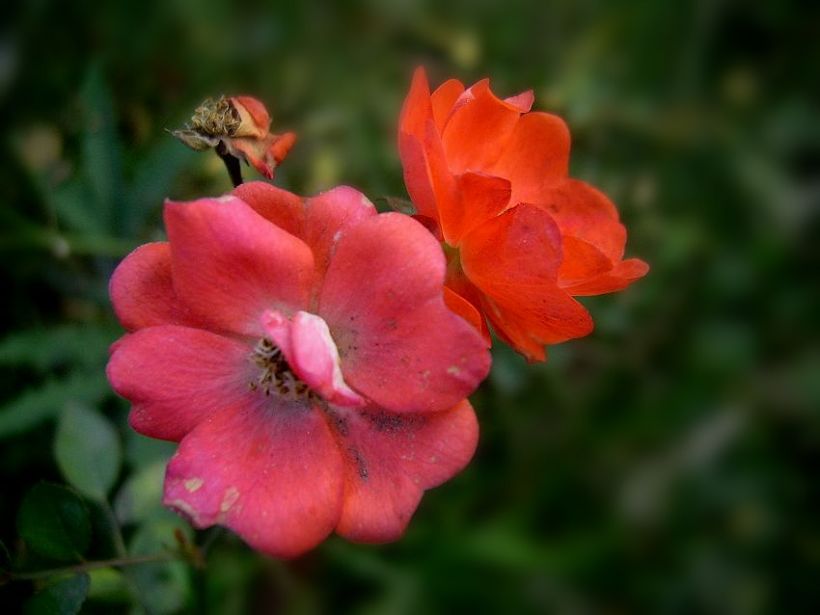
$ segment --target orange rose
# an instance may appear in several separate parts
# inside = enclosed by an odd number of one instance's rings
[[[570,134],[564,121],[555,115],[530,111],[534,98],[530,91],[502,100],[492,93],[486,78],[467,89],[457,80],[448,80],[431,94],[424,69],[418,68],[400,116],[399,147],[406,185],[420,220],[443,242],[448,257],[447,300],[451,308],[481,328],[488,340],[487,319],[498,335],[530,360],[545,360],[544,346],[589,334],[594,326],[588,311],[572,297],[619,291],[648,272],[648,264],[638,259],[623,260],[626,233],[614,206],[604,194],[582,182],[568,177]]]

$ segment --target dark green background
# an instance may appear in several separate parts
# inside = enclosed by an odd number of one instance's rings
[[[136,244],[161,236],[161,201],[219,194],[230,188],[216,156],[187,151],[163,130],[180,126],[201,98],[241,92],[261,97],[273,111],[275,129],[295,130],[301,138],[275,180],[278,185],[306,195],[345,182],[372,197],[405,196],[395,144],[396,119],[414,64],[424,63],[435,84],[453,75],[469,82],[488,75],[502,96],[534,87],[537,107],[566,117],[573,135],[572,174],[600,187],[617,203],[629,232],[628,254],[650,262],[651,273],[622,294],[586,299],[598,326],[591,337],[553,348],[545,365],[528,365],[505,347],[495,346],[493,374],[473,399],[483,428],[478,454],[464,474],[426,496],[403,541],[382,547],[352,545],[334,537],[298,562],[267,561],[228,535],[217,541],[204,572],[180,564],[143,568],[134,579],[143,607],[137,607],[120,579],[93,575],[86,612],[268,612],[447,613],[456,612],[814,613],[820,602],[820,495],[815,469],[820,466],[820,393],[818,205],[820,190],[820,116],[818,112],[820,13],[816,2],[507,1],[282,3],[179,0],[102,2],[4,2],[0,39],[0,289],[0,498],[0,537],[21,566],[33,564],[14,522],[23,494],[40,479],[63,482],[52,453],[56,417],[78,405],[95,408],[112,420],[125,447],[125,461],[112,494],[131,550],[173,542],[174,516],[155,510],[163,456],[170,450],[128,432],[125,403],[113,399],[102,374],[108,343],[120,335],[106,297],[107,278],[120,258]],[[31,582],[0,586],[0,604],[18,604],[35,590]],[[110,557],[112,548],[96,520],[89,558]],[[139,475],[139,513],[122,503]]]

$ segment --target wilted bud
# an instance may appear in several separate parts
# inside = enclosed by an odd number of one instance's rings
[[[256,170],[269,179],[273,178],[275,169],[284,159],[296,140],[296,135],[290,132],[279,135],[270,132],[271,118],[265,106],[257,99],[248,96],[222,97],[215,99],[208,98],[196,108],[189,124],[183,129],[172,131],[173,135],[189,147],[198,151],[215,148],[221,156],[230,155],[252,165]]]

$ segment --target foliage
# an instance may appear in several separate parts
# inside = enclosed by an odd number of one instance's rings
[[[817,5],[797,1],[749,3],[694,1],[466,2],[170,2],[63,3],[47,0],[5,6],[0,49],[0,195],[0,252],[3,256],[0,351],[0,541],[0,602],[38,612],[338,612],[380,613],[451,612],[809,612],[820,602],[817,464],[820,439],[818,244],[818,175],[820,117],[810,92],[820,60]],[[377,203],[406,198],[395,143],[399,106],[417,62],[426,63],[435,82],[453,75],[468,83],[491,75],[495,92],[511,94],[533,86],[537,105],[566,117],[573,135],[572,175],[600,186],[617,203],[630,232],[627,252],[652,264],[648,277],[620,295],[586,299],[598,326],[590,338],[556,347],[545,365],[531,365],[497,345],[492,376],[474,399],[483,429],[476,459],[460,477],[428,495],[402,541],[385,547],[360,546],[333,539],[297,562],[275,562],[254,554],[233,536],[195,533],[159,505],[157,484],[170,449],[129,432],[125,404],[111,395],[103,373],[109,344],[120,335],[106,297],[107,281],[117,261],[138,243],[160,238],[161,201],[219,194],[231,186],[217,156],[190,152],[163,130],[180,126],[204,97],[247,92],[273,108],[273,131],[294,130],[300,139],[277,174],[276,184],[305,195],[345,182],[362,190]],[[34,578],[30,573],[109,561],[115,564]],[[147,558],[141,565],[117,566],[122,558]]]

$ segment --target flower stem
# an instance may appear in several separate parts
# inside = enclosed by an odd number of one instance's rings
[[[215,150],[225,165],[232,183],[234,187],[237,187],[243,183],[240,163],[239,159],[229,153],[226,147],[221,140],[215,149]]]
[[[159,553],[143,556],[121,557],[104,560],[99,560],[91,561],[69,566],[31,572],[15,573],[9,573],[11,580],[30,580],[46,578],[53,575],[77,573],[104,568],[113,567],[117,568],[153,563],[173,561],[179,559],[177,555],[172,553]]]

